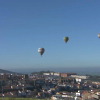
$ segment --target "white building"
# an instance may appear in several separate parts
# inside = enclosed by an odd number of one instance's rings
[[[76,82],[82,82],[82,79],[80,78],[76,78]]]
[[[43,75],[52,75],[49,73],[43,73]]]
[[[76,96],[79,97],[81,96],[81,93],[80,92],[76,92]]]
[[[87,76],[82,76],[76,75],[72,75],[70,76],[76,78],[87,79],[89,77]]]
[[[54,73],[54,76],[60,76],[60,73]]]

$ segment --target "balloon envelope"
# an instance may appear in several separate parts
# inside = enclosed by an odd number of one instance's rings
[[[98,35],[98,38],[100,38],[100,32]]]
[[[46,50],[43,48],[39,48],[38,51],[41,56],[44,52]]]
[[[66,44],[68,42],[69,38],[68,37],[64,37],[63,39],[65,42]]]

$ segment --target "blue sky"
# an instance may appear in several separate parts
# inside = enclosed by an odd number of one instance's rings
[[[100,0],[3,0],[1,1],[0,2],[0,68],[3,69],[18,69],[22,68],[23,70],[26,68],[38,68],[42,70],[42,68],[46,68],[47,69],[52,68],[71,67],[69,68],[80,67],[99,67],[100,65],[100,40],[97,36],[100,31]],[[45,52],[42,57],[39,54],[37,50],[41,47],[45,48]],[[68,43],[64,43],[63,38],[63,37],[67,36],[69,37]]]

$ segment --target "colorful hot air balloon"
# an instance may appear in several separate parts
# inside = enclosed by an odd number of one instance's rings
[[[98,37],[100,40],[100,34],[99,32]]]
[[[43,48],[39,48],[38,51],[41,56],[42,56],[43,52],[44,54],[45,49]]]
[[[68,42],[69,38],[68,37],[64,37],[63,39],[65,42],[66,44]]]

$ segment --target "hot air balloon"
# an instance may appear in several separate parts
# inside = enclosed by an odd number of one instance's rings
[[[64,37],[63,39],[65,42],[66,44],[68,42],[69,38],[68,37]]]
[[[100,34],[99,32],[98,37],[100,40]]]
[[[41,56],[42,56],[43,52],[44,54],[45,49],[43,48],[39,48],[38,51]]]

